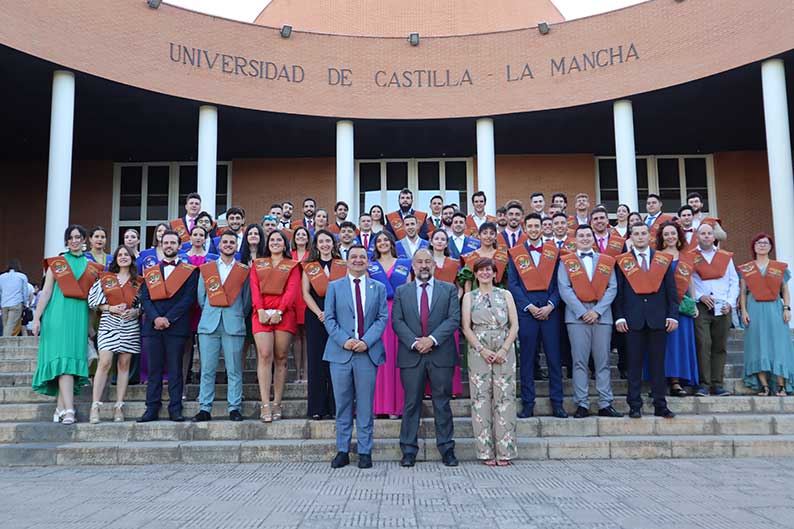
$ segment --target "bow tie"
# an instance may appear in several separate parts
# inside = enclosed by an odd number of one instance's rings
[[[582,257],[586,257],[593,258],[593,252],[584,252],[579,254],[581,258]]]
[[[164,267],[169,266],[176,266],[176,261],[164,260],[161,263]]]
[[[690,229],[684,229],[682,230],[686,233],[693,233],[693,228],[688,228]]]
[[[529,245],[529,251],[542,252],[542,246],[537,246]]]

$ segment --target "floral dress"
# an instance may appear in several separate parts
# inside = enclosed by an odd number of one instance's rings
[[[514,344],[509,347],[506,361],[501,364],[489,364],[470,346],[468,353],[468,358],[473,428],[478,459],[492,459],[507,460],[515,458],[517,453],[516,418],[516,358]],[[480,342],[485,348],[495,351],[501,348],[509,333],[508,307],[505,289],[495,288],[490,294],[484,294],[478,289],[471,292],[471,319],[472,329]]]

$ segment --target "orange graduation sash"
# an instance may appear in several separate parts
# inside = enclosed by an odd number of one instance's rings
[[[123,303],[128,307],[132,306],[134,300],[137,295],[140,285],[134,285],[130,279],[122,286],[121,286],[116,273],[110,272],[102,272],[100,275],[100,284],[106,299],[109,305],[119,305]]]
[[[505,249],[509,249],[509,245],[507,237],[506,232],[502,231],[497,236],[497,246]],[[522,231],[520,233],[515,246],[520,246],[528,241],[528,236]]]
[[[211,261],[204,264],[199,267],[207,294],[208,300],[211,306],[220,307],[229,307],[235,302],[246,280],[249,276],[249,267],[236,261],[226,279],[225,283],[222,283],[219,272],[217,261]]]
[[[144,270],[144,276],[151,299],[155,301],[171,298],[183,285],[197,267],[181,261],[180,261],[165,281],[159,264],[155,265]]]
[[[75,278],[74,274],[68,262],[64,256],[60,255],[59,256],[45,259],[45,266],[51,269],[60,289],[65,297],[80,299],[87,299],[91,287],[99,275],[104,269],[104,265],[88,260],[86,268],[79,280]]]
[[[284,291],[287,281],[292,270],[299,264],[297,261],[289,259],[283,259],[274,267],[270,258],[259,258],[254,261],[254,265],[259,283],[260,290],[261,294],[272,295],[281,295]]]
[[[479,229],[474,219],[473,213],[466,216],[466,229],[464,234],[468,236],[478,238]],[[496,217],[491,215],[486,215],[486,222],[496,223]]]
[[[567,255],[576,252],[576,244],[575,239],[573,235],[569,235],[565,240],[563,244],[562,248],[559,249],[559,255]],[[550,242],[556,246],[556,240]]]
[[[183,218],[179,218],[170,221],[170,225],[171,229],[177,233],[180,238],[180,242],[183,243],[190,241],[190,234]]]
[[[338,235],[340,231],[340,228],[336,221],[333,221],[328,227],[328,231],[336,235]]]
[[[692,252],[694,255],[694,268],[702,280],[708,280],[717,279],[723,276],[726,272],[728,266],[734,254],[718,248],[710,264],[703,256],[699,248]]]
[[[399,210],[390,213],[386,215],[387,221],[391,226],[397,240],[403,239],[407,235],[405,231],[403,219]],[[421,231],[422,225],[426,222],[427,214],[419,211],[414,211],[413,214],[417,221],[417,232]]]
[[[651,248],[656,249],[656,243],[655,241],[658,230],[662,224],[668,221],[673,221],[674,217],[668,214],[661,213],[655,220],[649,228],[650,233],[651,237],[650,244]]]
[[[434,278],[449,283],[455,284],[460,264],[459,260],[447,257],[441,267],[436,265],[434,274]]]
[[[660,288],[666,272],[672,261],[672,256],[661,252],[654,252],[648,272],[643,272],[640,266],[637,262],[633,252],[628,252],[621,255],[617,258],[617,262],[636,295],[651,294],[657,292]]]
[[[495,285],[501,283],[506,269],[509,257],[506,249],[502,247],[498,247],[495,252],[492,258],[496,268],[496,276],[494,280]],[[476,250],[465,257],[465,265],[473,272],[476,261],[482,257],[479,252],[479,250]]]
[[[516,267],[516,269],[527,291],[543,291],[548,290],[554,271],[558,255],[558,248],[551,242],[546,242],[543,247],[538,267],[536,267],[532,258],[525,244],[517,245],[508,251]]]
[[[565,266],[574,291],[581,302],[597,302],[602,298],[608,285],[615,261],[614,258],[604,254],[599,254],[597,263],[594,267],[592,281],[587,276],[586,271],[577,254],[568,254],[561,257],[562,262]]]
[[[693,263],[694,257],[691,253],[680,252],[678,262],[675,273],[675,278],[678,295],[679,304],[690,287],[691,275],[694,269]]]
[[[569,215],[567,219],[567,223],[569,231],[570,230],[575,230],[578,226],[579,224],[577,219],[575,215]]]
[[[437,229],[444,230],[443,223],[437,228],[430,215],[427,215],[425,222],[428,235],[428,236],[432,235],[435,231]]]
[[[783,262],[770,260],[767,268],[766,275],[762,275],[754,260],[740,266],[739,270],[749,289],[756,301],[776,301],[780,296],[780,291],[787,265]]]
[[[594,251],[614,258],[622,254],[626,239],[622,238],[616,233],[611,233],[610,231],[605,250],[603,253],[598,245],[597,236],[593,246]]]
[[[326,274],[322,266],[318,261],[314,261],[301,263],[303,270],[307,275],[312,286],[317,295],[321,297],[325,297],[329,282],[342,278],[347,272],[347,266],[345,260],[341,259],[333,259],[329,268],[329,275]]]

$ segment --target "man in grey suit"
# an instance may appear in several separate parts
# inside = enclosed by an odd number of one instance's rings
[[[457,466],[458,462],[454,454],[453,419],[450,404],[454,368],[459,362],[453,334],[460,324],[460,307],[455,286],[448,283],[434,281],[433,275],[435,264],[431,253],[425,248],[416,251],[413,257],[413,267],[415,281],[398,287],[394,296],[392,311],[392,324],[399,341],[398,350],[398,365],[405,394],[405,402],[400,435],[400,444],[403,455],[401,466],[414,466],[418,447],[417,439],[426,379],[430,382],[434,412],[437,446],[445,466]]]
[[[610,256],[594,252],[594,232],[590,225],[578,225],[575,232],[576,252],[563,256],[558,271],[559,294],[565,303],[565,321],[570,339],[573,368],[574,399],[577,405],[574,418],[583,418],[589,416],[588,381],[588,363],[591,353],[594,362],[599,411],[599,416],[622,417],[612,406],[613,396],[610,379],[609,356],[613,323],[611,304],[617,293],[617,282],[614,270],[615,259]]]
[[[330,363],[330,372],[336,406],[336,443],[338,451],[331,464],[332,468],[340,468],[349,464],[349,454],[353,428],[354,402],[355,408],[359,463],[358,468],[372,468],[371,454],[373,443],[373,403],[378,366],[386,362],[382,336],[388,321],[387,295],[384,284],[366,277],[368,262],[366,249],[360,245],[353,245],[348,252],[347,265],[348,275],[330,283],[326,294],[324,312],[324,324],[329,336],[322,359]]]
[[[201,355],[200,411],[192,418],[193,422],[211,421],[212,404],[215,396],[216,371],[222,348],[228,380],[227,393],[228,409],[231,421],[243,421],[240,411],[243,387],[242,378],[242,351],[246,334],[245,315],[251,306],[251,297],[249,283],[249,267],[236,261],[234,257],[237,250],[237,234],[227,229],[221,236],[219,244],[220,258],[214,262],[208,262],[200,267],[201,279],[198,283],[197,298],[202,310],[201,318],[197,329]]]

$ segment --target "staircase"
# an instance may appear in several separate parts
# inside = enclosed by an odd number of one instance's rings
[[[306,420],[306,384],[288,383],[283,402],[284,419],[267,425],[257,421],[259,400],[254,353],[249,351],[245,362],[243,415],[252,419],[241,422],[227,421],[226,402],[218,399],[213,406],[213,421],[205,423],[171,423],[164,405],[162,415],[164,421],[140,424],[133,421],[144,412],[145,386],[131,386],[127,393],[124,423],[102,422],[96,426],[86,423],[91,399],[89,387],[75,400],[79,422],[71,427],[51,422],[55,399],[32,392],[30,385],[36,361],[37,338],[0,338],[0,465],[84,465],[180,463],[247,463],[285,461],[330,461],[336,451],[334,422]],[[654,418],[649,403],[642,419],[615,418],[557,419],[549,416],[548,382],[538,382],[537,417],[518,420],[519,457],[523,459],[761,457],[794,455],[794,397],[757,397],[742,384],[742,331],[731,331],[725,387],[735,393],[734,397],[668,398],[669,407],[679,415],[672,420]],[[462,460],[475,460],[467,385],[464,381],[464,396],[452,401],[458,457]],[[374,461],[399,461],[399,420],[379,419],[375,421]],[[419,460],[439,460],[436,448],[431,402],[426,400],[420,432]],[[184,415],[189,418],[197,412],[198,385],[188,385]],[[626,381],[613,379],[616,409],[626,412]],[[116,387],[107,388],[102,421],[111,421]],[[564,383],[567,410],[572,411],[570,379]],[[219,382],[215,398],[225,399],[226,385]],[[225,379],[222,361],[218,381]]]

